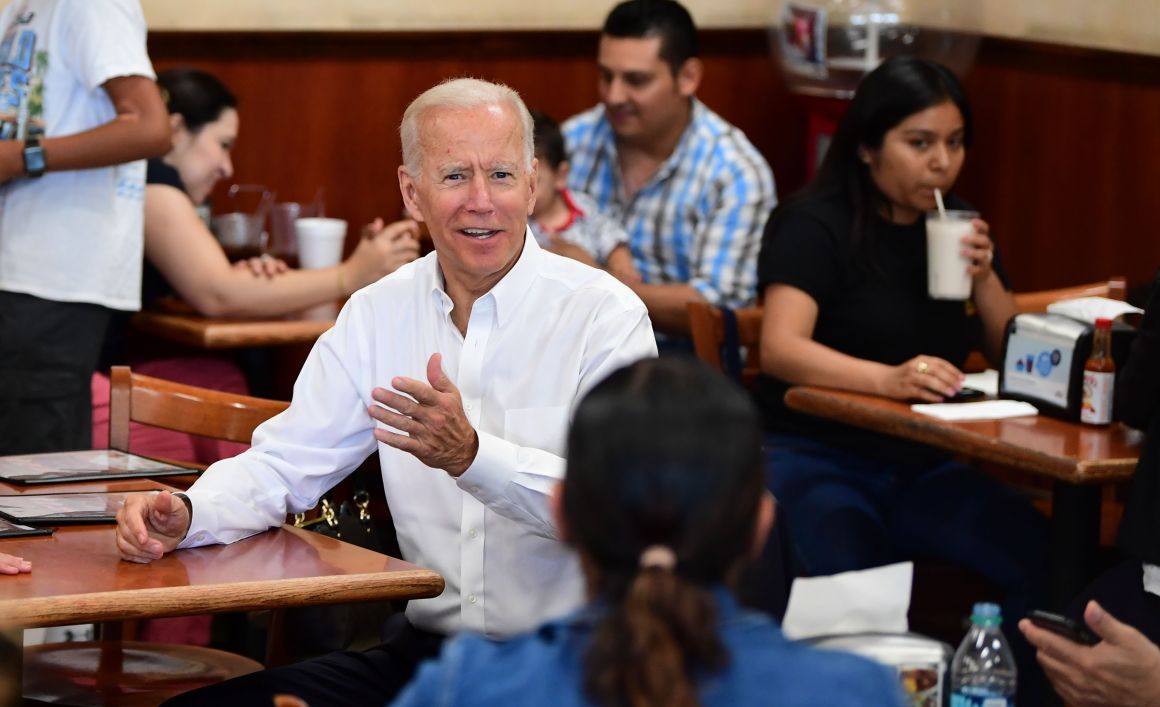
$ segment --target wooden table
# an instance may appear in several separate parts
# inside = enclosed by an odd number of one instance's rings
[[[798,411],[941,448],[964,456],[1020,469],[1053,479],[1051,535],[1049,553],[1051,605],[1060,608],[1086,585],[1096,572],[1100,531],[1101,485],[1129,480],[1136,466],[1142,434],[1119,424],[1099,428],[1042,416],[951,423],[911,411],[908,403],[862,394],[805,386],[791,388],[785,395],[786,406]]]
[[[441,576],[432,571],[304,529],[285,526],[227,545],[216,545],[175,551],[148,565],[121,561],[115,545],[115,525],[58,526],[52,536],[0,538],[0,550],[32,561],[33,573],[0,577],[0,629],[12,629],[367,601],[428,598],[439,595],[445,586]],[[163,485],[147,478],[110,481],[28,486],[0,484],[0,495],[165,489]]]
[[[205,349],[226,349],[283,345],[289,344],[312,343],[323,333],[333,326],[334,318],[312,319],[293,318],[243,319],[217,318],[207,317],[196,314],[150,309],[135,314],[131,320],[134,327],[142,331],[174,342]]]
[[[265,532],[235,543],[180,550],[148,565],[121,561],[115,545],[113,524],[59,527],[52,536],[0,538],[0,550],[32,561],[33,573],[0,578],[0,627],[18,628],[363,601],[434,597],[443,591],[443,577],[432,571],[316,533],[289,526]],[[159,489],[165,487],[150,479],[35,486],[16,486],[0,483],[0,495],[19,493],[70,493]]]
[[[33,562],[33,573],[0,578],[0,622],[7,628],[19,628],[364,601],[434,597],[443,591],[443,580],[437,573],[315,533],[287,526],[231,544],[180,550],[148,565],[122,561],[116,551],[113,525],[61,527],[51,536],[0,540],[0,551],[19,555]]]

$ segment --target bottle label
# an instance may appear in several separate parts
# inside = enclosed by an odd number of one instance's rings
[[[1080,421],[1091,424],[1107,424],[1111,422],[1112,416],[1112,406],[1114,383],[1114,373],[1089,371],[1084,371],[1083,378],[1083,390]]]
[[[998,696],[986,694],[970,694],[964,690],[960,692],[956,692],[951,695],[950,707],[1014,707],[1014,697]]]

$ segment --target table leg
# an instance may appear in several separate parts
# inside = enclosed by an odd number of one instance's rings
[[[1048,601],[1051,608],[1061,610],[1095,577],[1100,536],[1101,487],[1097,485],[1086,486],[1057,481],[1054,485],[1050,536]]]

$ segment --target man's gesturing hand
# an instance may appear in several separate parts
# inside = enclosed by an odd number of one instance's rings
[[[161,557],[176,547],[184,537],[191,523],[191,519],[186,505],[167,491],[163,491],[158,494],[133,494],[126,497],[125,505],[117,512],[116,544],[123,560],[143,563],[148,563]]]
[[[441,469],[456,477],[462,474],[474,461],[478,448],[478,435],[466,418],[458,389],[443,372],[441,366],[441,354],[432,354],[427,365],[428,384],[402,376],[392,379],[391,384],[398,392],[376,387],[372,392],[372,398],[383,406],[373,405],[369,407],[370,414],[374,419],[406,434],[399,434],[386,429],[376,428],[373,433],[378,440],[394,448],[410,453],[429,467]]]

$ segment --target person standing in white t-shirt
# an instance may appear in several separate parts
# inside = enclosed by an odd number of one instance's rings
[[[97,362],[110,310],[139,309],[143,240],[144,158],[165,154],[171,141],[168,118],[145,47],[146,25],[138,0],[14,0],[0,14],[0,207],[0,430],[0,455],[90,448],[90,379]]]

